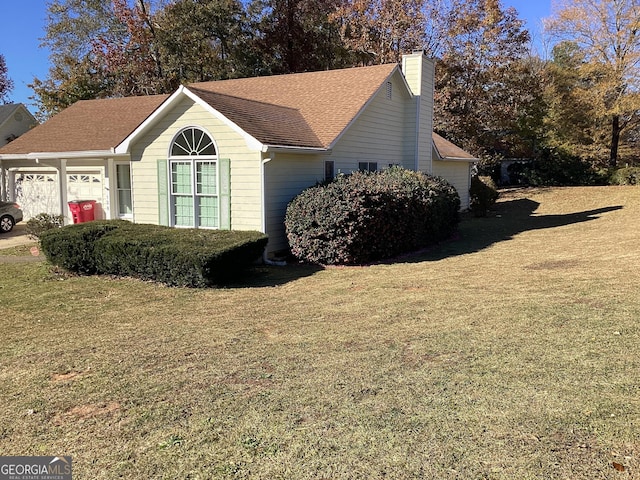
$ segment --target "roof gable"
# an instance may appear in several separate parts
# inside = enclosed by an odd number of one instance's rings
[[[20,108],[21,104],[6,104],[4,105],[0,105],[0,125],[1,125],[7,120],[11,117],[12,114]]]
[[[115,147],[154,111],[169,95],[146,96],[79,101],[54,116],[44,123],[35,127],[0,149],[0,154],[25,154],[39,152],[109,151]]]

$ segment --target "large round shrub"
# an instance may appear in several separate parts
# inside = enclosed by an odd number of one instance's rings
[[[403,253],[414,251],[450,236],[457,226],[460,200],[454,188],[443,179],[400,168],[392,168],[381,172],[365,173],[360,172],[339,176],[333,182],[309,188],[291,201],[286,212],[285,225],[291,251],[296,257],[313,263],[328,264],[358,264],[391,257]]]

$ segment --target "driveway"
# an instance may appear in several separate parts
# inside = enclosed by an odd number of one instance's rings
[[[0,249],[2,249],[28,244],[35,243],[35,240],[30,239],[27,235],[26,230],[26,223],[22,223],[15,225],[12,231],[8,233],[0,234]]]

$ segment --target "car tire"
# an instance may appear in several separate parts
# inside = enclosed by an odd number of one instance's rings
[[[13,218],[12,217],[8,215],[3,215],[5,216],[0,217],[0,233],[6,233],[10,232],[13,228],[15,224],[15,222]]]

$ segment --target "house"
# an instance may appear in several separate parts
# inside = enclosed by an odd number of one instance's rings
[[[38,122],[25,106],[20,103],[15,104],[10,104],[0,105],[0,147],[12,141],[35,126]]]
[[[287,248],[283,222],[287,203],[303,189],[342,172],[383,169],[397,165],[447,178],[458,190],[463,207],[467,207],[471,165],[475,159],[432,132],[433,100],[433,63],[421,52],[403,56],[402,65],[393,64],[308,73],[196,83],[181,87],[171,95],[80,101],[0,150],[0,173],[9,186],[3,196],[19,195],[31,215],[46,208],[69,216],[67,201],[93,198],[100,204],[99,218],[125,218],[136,222],[185,227],[258,230],[269,234],[268,253]]]

